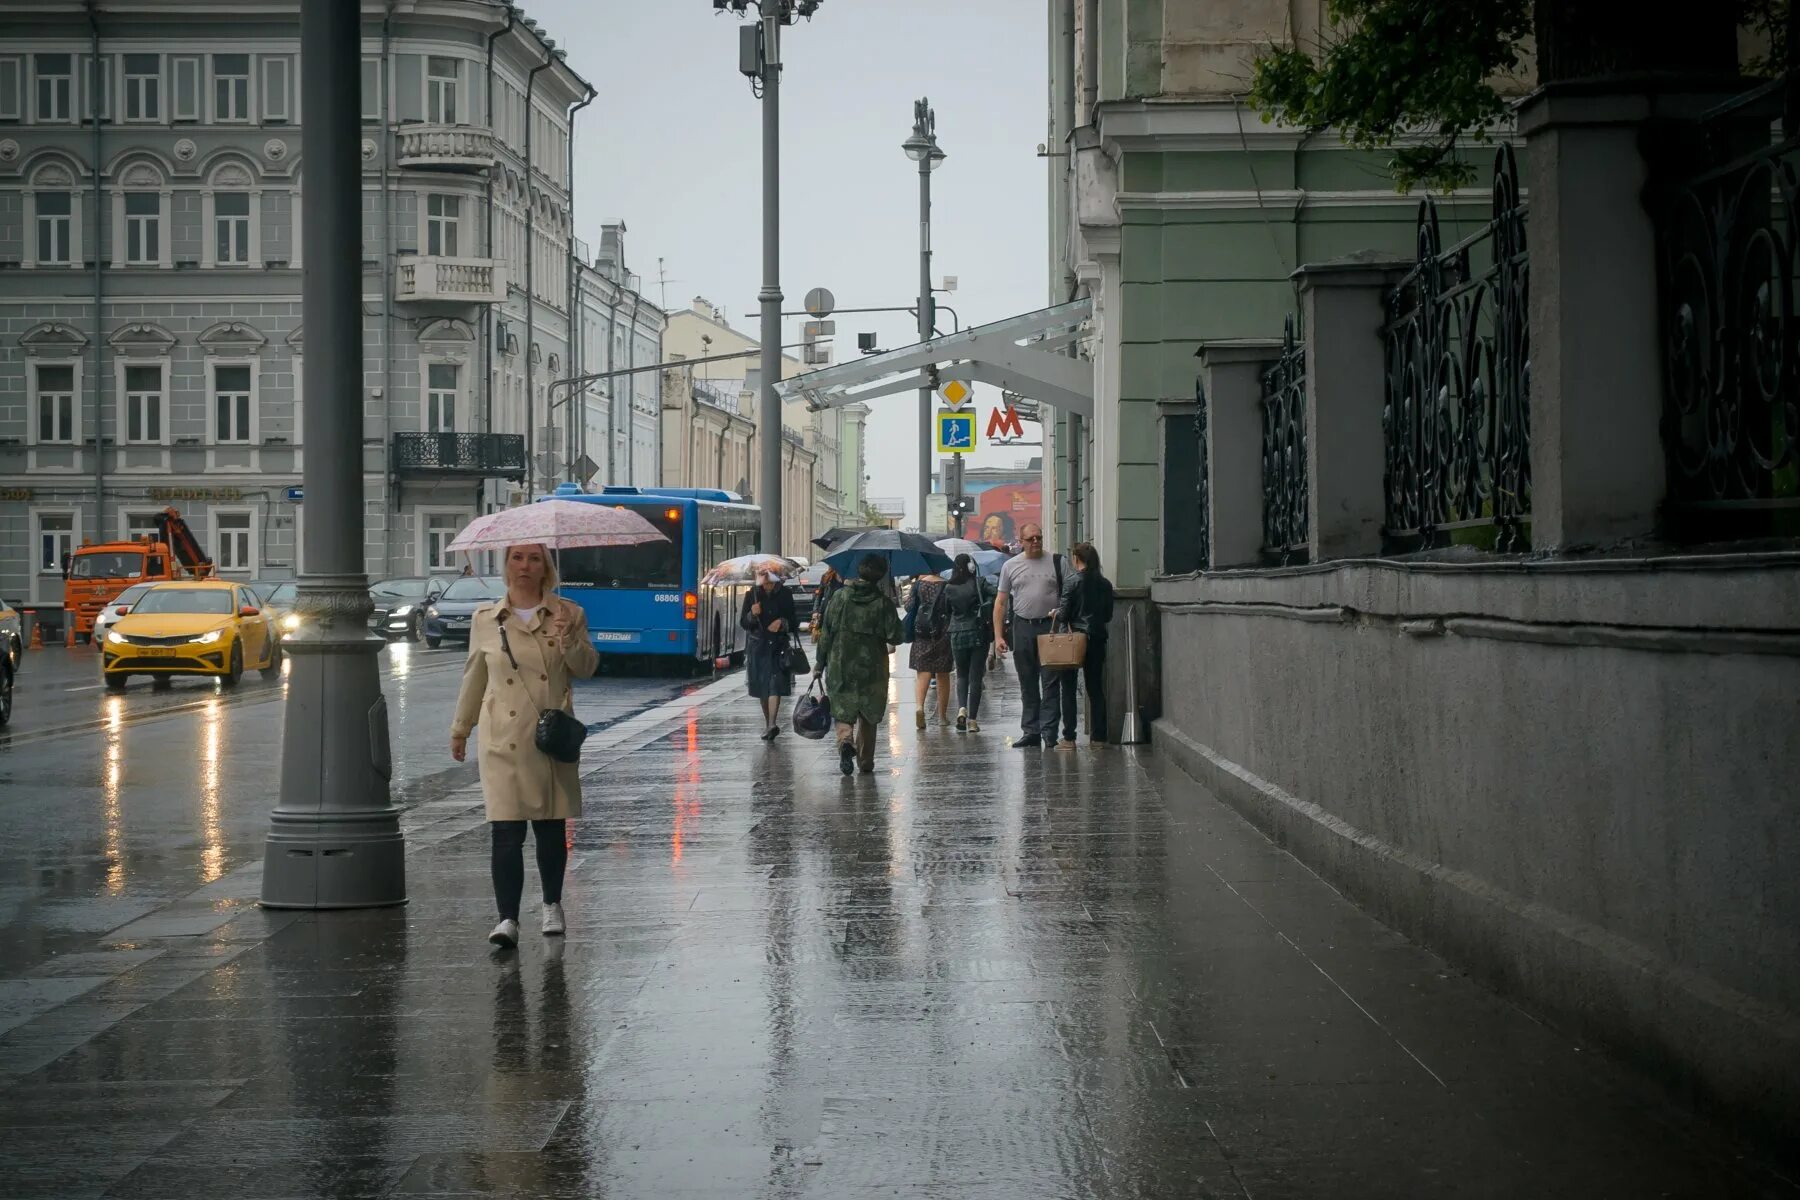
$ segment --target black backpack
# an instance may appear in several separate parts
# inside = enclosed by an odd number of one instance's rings
[[[940,636],[948,629],[948,614],[947,585],[940,585],[933,594],[928,606],[921,605],[915,618],[915,639],[920,640],[930,640]]]

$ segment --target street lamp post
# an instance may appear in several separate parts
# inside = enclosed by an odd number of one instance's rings
[[[361,105],[355,90],[342,83],[356,78],[362,52],[360,0],[310,0],[301,11],[302,148],[308,171],[303,308],[308,342],[304,365],[310,447],[303,476],[309,518],[305,523],[305,566],[295,607],[302,626],[283,640],[292,660],[284,726],[279,797],[267,839],[261,901],[267,907],[315,909],[371,907],[405,902],[404,842],[388,789],[391,770],[387,717],[377,658],[383,643],[366,628],[370,611],[364,552],[362,420],[363,386],[361,219]]]
[[[715,11],[732,11],[743,17],[751,7],[758,12],[758,22],[743,27],[740,34],[740,72],[749,77],[762,105],[763,203],[763,283],[759,293],[761,324],[760,484],[756,498],[761,508],[761,543],[764,551],[777,552],[783,549],[782,406],[776,387],[781,381],[781,306],[783,297],[779,282],[779,139],[780,37],[782,28],[801,17],[812,18],[823,0],[712,0]]]
[[[912,135],[902,144],[907,156],[918,163],[920,194],[920,267],[918,313],[918,336],[921,343],[931,340],[935,326],[933,290],[931,284],[931,175],[946,156],[935,139],[935,114],[926,97],[915,102],[915,120]],[[918,509],[920,530],[926,530],[926,510],[931,481],[933,403],[931,385],[920,387],[918,420],[919,426]]]

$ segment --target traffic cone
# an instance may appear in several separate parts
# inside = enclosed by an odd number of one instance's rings
[[[33,630],[29,648],[33,650],[41,650],[44,646],[42,621],[33,620]]]
[[[64,622],[65,638],[65,648],[72,649],[76,646],[75,624],[72,615],[66,617]]]

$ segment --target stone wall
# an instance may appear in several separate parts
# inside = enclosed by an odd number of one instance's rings
[[[1800,1134],[1800,815],[1793,784],[1800,771],[1800,555],[1461,564],[1354,560],[1276,571],[1226,571],[1158,581],[1153,589],[1161,620],[1162,717],[1154,729],[1156,746],[1359,903],[1570,1030],[1622,1047],[1683,1085],[1784,1137]]]

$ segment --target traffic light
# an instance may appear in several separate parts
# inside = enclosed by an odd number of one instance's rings
[[[965,496],[953,497],[949,503],[949,510],[952,516],[960,518],[970,515],[974,509],[974,501],[972,497]]]

